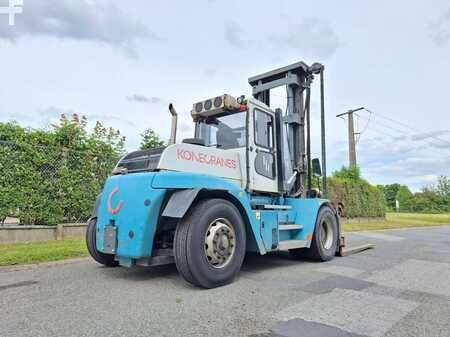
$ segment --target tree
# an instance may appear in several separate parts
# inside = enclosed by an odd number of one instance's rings
[[[383,190],[386,202],[386,205],[392,210],[396,208],[396,202],[395,204],[397,194],[399,190],[400,186],[400,184],[396,183],[388,185],[384,186]]]
[[[450,199],[450,179],[445,176],[440,176],[438,179],[438,181],[435,189],[436,189],[437,194],[446,200]]]
[[[140,149],[151,149],[161,147],[165,145],[166,143],[160,137],[156,132],[149,128],[150,129],[147,129],[141,134],[142,138],[140,146]]]
[[[435,190],[431,188],[426,187],[420,192],[415,193],[412,202],[412,209],[414,212],[429,213],[441,213],[447,211],[447,209],[444,200]]]
[[[397,193],[396,198],[398,200],[400,209],[402,211],[411,211],[412,209],[413,199],[414,197],[412,193],[407,186],[401,184]]]
[[[350,180],[357,181],[361,179],[360,168],[357,166],[351,165],[353,166],[347,167],[344,166],[338,171],[333,172],[332,176],[335,178],[342,179],[346,179]]]

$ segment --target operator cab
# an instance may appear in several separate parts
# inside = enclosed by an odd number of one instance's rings
[[[218,148],[223,150],[240,148],[246,146],[246,114],[244,113],[247,109],[247,103],[242,96],[237,100],[231,96],[226,94],[221,96],[194,104],[191,114],[195,124],[195,138],[182,140],[186,143]]]
[[[277,168],[277,155],[281,161],[281,151],[276,152],[276,144],[281,142],[281,136],[279,141],[275,129],[276,113],[261,101],[251,98],[247,100],[243,95],[236,99],[228,94],[217,97],[193,104],[191,114],[195,123],[195,138],[182,140],[186,143],[214,148],[231,151],[239,153],[243,169],[247,167],[248,172],[243,172],[244,177],[248,176],[247,189],[267,193],[283,193],[279,180],[283,181],[281,168]]]

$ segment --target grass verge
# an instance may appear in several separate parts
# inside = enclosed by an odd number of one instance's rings
[[[345,223],[345,218],[343,221],[343,228],[345,232],[352,231],[370,230],[403,228],[420,227],[426,227],[435,226],[450,225],[450,213],[440,214],[429,214],[407,213],[387,213],[385,221],[364,222],[356,223]]]
[[[30,264],[74,258],[88,256],[86,245],[84,240],[66,240],[62,241],[48,241],[24,243],[0,244],[0,266],[7,266],[23,264]]]
[[[66,240],[64,241],[51,241],[7,244],[0,244],[0,266],[4,266],[39,263],[88,256],[85,240]],[[373,222],[349,223],[344,222],[343,227],[346,232],[351,231],[389,229],[400,228],[421,227],[445,225],[450,225],[450,214],[427,214],[405,213],[387,213],[385,221]]]

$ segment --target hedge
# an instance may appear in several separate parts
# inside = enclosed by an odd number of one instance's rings
[[[100,192],[105,180],[110,173],[122,152],[124,139],[113,129],[107,129],[98,123],[91,134],[86,131],[86,119],[75,116],[70,121],[63,116],[59,124],[54,126],[49,130],[41,130],[25,129],[14,123],[0,123],[0,193],[0,222],[4,221],[7,216],[19,218],[21,224],[42,225],[48,225],[64,222],[73,222],[86,220],[89,216],[97,196]]]
[[[343,214],[342,215],[349,218],[358,217],[385,217],[385,201],[383,192],[378,188],[369,184],[368,182],[362,179],[353,180],[349,179],[343,179],[335,177],[328,178],[328,198],[336,204],[340,203],[344,204]]]

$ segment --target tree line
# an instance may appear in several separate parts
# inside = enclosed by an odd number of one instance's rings
[[[450,212],[450,179],[445,176],[440,176],[435,184],[423,187],[421,191],[413,193],[407,186],[396,183],[387,185],[381,185],[377,186],[383,191],[385,197],[387,209],[391,211],[396,210],[396,203],[398,201],[399,211],[404,212],[431,213],[441,213]]]

